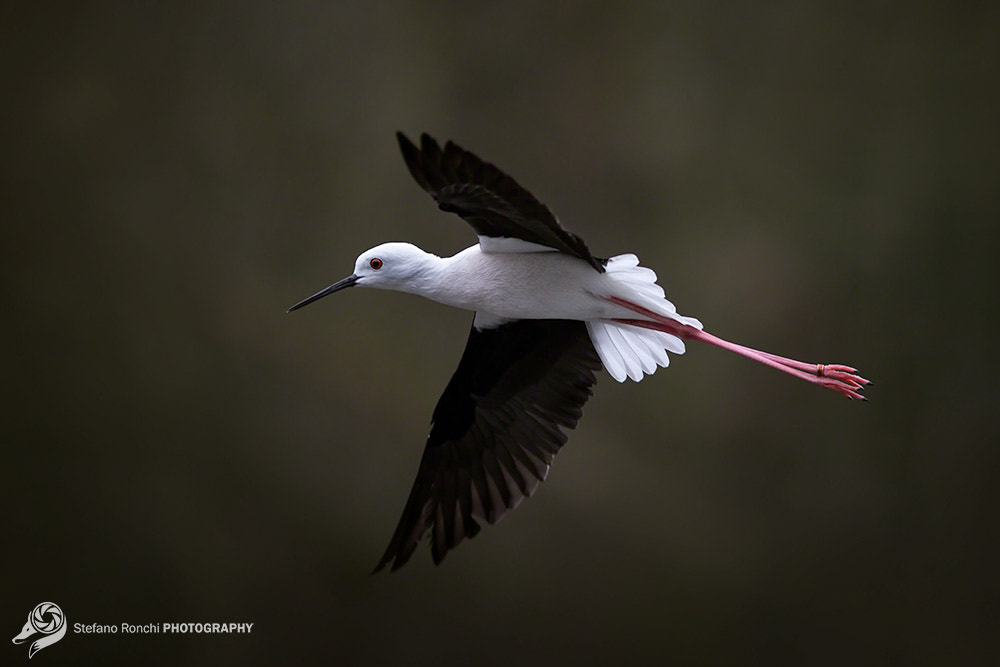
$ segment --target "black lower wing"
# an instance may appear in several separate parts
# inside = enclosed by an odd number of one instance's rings
[[[482,331],[472,328],[462,360],[434,410],[432,426],[418,472],[398,526],[375,572],[390,564],[394,571],[406,563],[425,534],[430,533],[433,561],[438,563],[465,538],[473,537],[481,530],[477,518],[492,524],[531,493],[546,476],[552,459],[568,438],[563,429],[574,429],[596,381],[594,372],[602,367],[583,322],[564,320],[520,320]]]

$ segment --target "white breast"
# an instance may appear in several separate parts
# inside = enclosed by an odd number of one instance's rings
[[[502,319],[566,319],[585,320],[612,317],[628,317],[628,311],[605,300],[607,277],[580,259],[559,252],[503,253],[482,252],[478,246],[473,246],[458,254],[443,260],[438,293],[424,295],[445,304],[476,311],[484,311]]]

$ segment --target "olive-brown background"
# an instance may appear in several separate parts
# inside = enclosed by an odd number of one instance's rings
[[[0,11],[2,328],[0,626],[11,638],[43,599],[60,603],[71,622],[253,621],[251,636],[70,636],[34,658],[45,663],[622,664],[979,664],[996,656],[998,627],[997,527],[998,407],[996,334],[1000,203],[997,114],[1000,8],[996,3],[298,3],[10,4]],[[514,174],[600,255],[637,251],[681,310],[723,337],[803,359],[855,364],[876,381],[869,404],[852,403],[716,349],[695,346],[650,380],[619,385],[602,374],[586,415],[535,497],[434,568],[424,547],[400,573],[367,576],[391,534],[415,472],[433,406],[461,353],[471,316],[405,295],[353,289],[288,316],[286,306],[349,273],[358,252],[386,240],[411,240],[440,255],[455,252],[475,239],[463,222],[438,212],[405,171],[392,135],[398,129],[453,139]],[[20,665],[26,648],[6,641],[0,662]]]

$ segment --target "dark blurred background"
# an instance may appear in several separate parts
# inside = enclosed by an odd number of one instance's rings
[[[34,604],[51,599],[75,622],[252,621],[252,636],[70,636],[35,657],[45,663],[543,664],[985,664],[996,658],[1000,625],[996,546],[998,494],[997,353],[1000,4],[994,3],[408,3],[247,3],[11,3],[0,10],[0,66],[3,75],[2,268],[2,629],[13,638]],[[417,467],[433,406],[460,357],[472,315],[401,294],[352,290],[288,316],[286,307],[351,272],[357,253],[384,240],[409,240],[444,256],[475,241],[462,221],[440,213],[409,177],[392,136],[397,129],[455,140],[516,176],[600,255],[636,251],[680,309],[723,337],[797,358],[854,364],[875,381],[867,405],[848,401],[717,349],[698,346],[642,384],[616,384],[603,372],[585,417],[534,498],[434,567],[423,545],[404,571],[369,577],[396,524]],[[26,649],[8,641],[0,662],[20,665]]]

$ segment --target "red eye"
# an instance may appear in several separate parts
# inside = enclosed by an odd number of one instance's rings
[[[381,259],[377,258],[370,259],[370,265],[373,270],[378,270],[382,267],[383,263]]]

